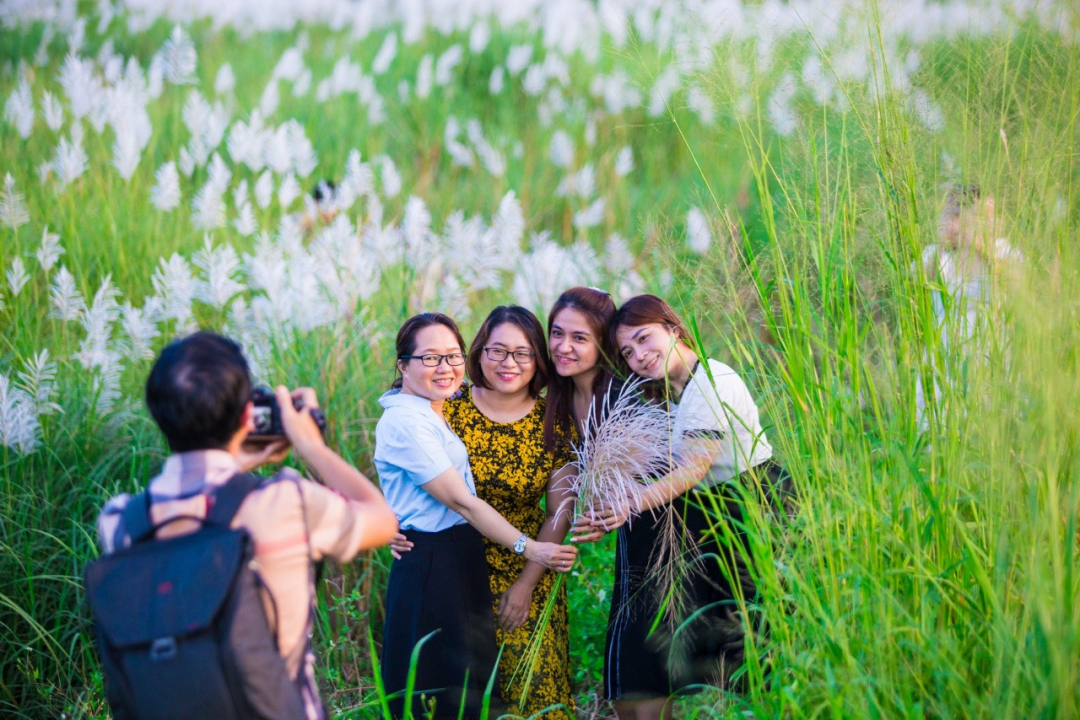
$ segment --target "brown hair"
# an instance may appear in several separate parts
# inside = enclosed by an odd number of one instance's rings
[[[617,371],[622,375],[630,375],[631,371],[618,346],[616,332],[619,327],[637,327],[653,324],[661,324],[676,333],[678,339],[684,342],[697,353],[696,344],[686,328],[684,323],[667,302],[655,295],[643,294],[629,299],[616,311],[609,326],[609,341],[613,350]],[[665,385],[663,381],[646,384],[642,390],[647,399],[662,400],[665,394]]]
[[[465,342],[454,320],[445,314],[429,312],[415,315],[407,320],[401,327],[397,335],[395,344],[397,361],[395,367],[398,374],[391,386],[391,389],[397,389],[402,387],[399,363],[404,356],[412,355],[416,349],[416,336],[422,329],[435,325],[442,325],[451,330],[464,353]]]
[[[504,324],[510,324],[520,329],[525,335],[534,354],[535,374],[529,384],[528,390],[531,397],[538,398],[548,383],[549,371],[544,330],[536,315],[524,307],[513,305],[497,307],[491,311],[480,327],[470,347],[466,367],[470,380],[474,386],[490,390],[490,384],[484,376],[481,365],[483,349],[495,329]]]
[[[598,371],[594,379],[592,390],[594,404],[602,403],[604,394],[613,375],[611,364],[614,355],[609,338],[608,328],[617,308],[609,294],[599,289],[578,286],[570,289],[561,294],[554,304],[549,314],[547,327],[549,339],[555,317],[564,309],[575,309],[584,315],[599,347]],[[570,438],[574,426],[573,407],[573,379],[552,372],[548,388],[544,422],[544,442],[547,452],[554,452],[556,445],[556,435],[560,432]]]

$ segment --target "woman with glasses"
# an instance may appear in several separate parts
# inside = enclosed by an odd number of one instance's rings
[[[549,379],[543,328],[533,312],[518,306],[498,306],[487,316],[471,345],[466,366],[472,385],[443,405],[444,416],[466,447],[478,495],[523,532],[542,541],[562,543],[571,522],[573,498],[565,484],[573,458],[568,437],[561,433],[554,452],[546,451],[543,440],[544,399],[540,397]],[[542,715],[545,720],[570,720],[574,707],[570,684],[568,611],[565,584],[560,590],[543,633],[539,653],[531,663],[523,659],[553,590],[555,577],[539,563],[533,562],[492,540],[485,541],[488,575],[496,624],[496,642],[503,649],[499,665],[502,696],[513,712],[529,717],[551,706],[565,706]],[[401,535],[390,545],[396,555],[404,555],[414,546]]]
[[[409,319],[400,329],[396,343],[398,377],[392,389],[379,400],[385,411],[377,425],[374,460],[384,493],[412,550],[393,562],[388,580],[382,658],[382,679],[395,717],[403,716],[408,702],[415,717],[429,716],[425,704],[435,701],[434,718],[457,717],[463,706],[465,718],[479,718],[482,712],[484,691],[495,668],[497,650],[482,535],[535,565],[566,573],[572,567],[577,548],[533,539],[477,496],[467,448],[443,417],[444,402],[459,391],[465,371],[464,343],[453,319],[438,313],[424,313]],[[413,649],[422,641],[411,698],[405,698]],[[498,707],[500,692],[496,683],[491,707]]]

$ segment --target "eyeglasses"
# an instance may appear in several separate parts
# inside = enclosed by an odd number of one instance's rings
[[[402,356],[398,359],[405,360],[420,359],[423,365],[427,367],[438,367],[442,362],[444,358],[449,366],[460,366],[464,364],[466,360],[466,354],[458,352],[457,353],[443,354],[408,355]]]
[[[510,352],[502,348],[490,347],[485,347],[483,349],[487,359],[493,362],[501,362],[505,360],[508,355],[512,355],[515,362],[522,365],[532,363],[535,356],[534,351],[524,350],[519,350]]]

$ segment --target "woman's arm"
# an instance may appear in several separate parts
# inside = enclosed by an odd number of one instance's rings
[[[538,533],[536,540],[562,544],[570,528],[575,497],[571,489],[571,481],[575,473],[573,465],[566,465],[553,473],[548,483],[546,497],[546,519]],[[504,630],[511,631],[523,625],[527,619],[533,591],[545,572],[545,567],[534,561],[528,561],[519,577],[500,599],[498,622]]]
[[[579,544],[599,541],[606,534],[625,524],[631,515],[638,515],[666,504],[693,488],[706,477],[713,459],[722,448],[722,439],[697,439],[687,443],[687,449],[680,463],[668,474],[645,485],[643,490],[630,500],[629,506],[624,508],[599,508],[589,516],[579,518],[571,529],[575,534],[571,541]]]
[[[456,468],[451,467],[422,486],[424,490],[452,510],[460,514],[484,536],[505,547],[512,548],[522,533],[511,525],[505,518],[484,501],[470,493],[464,480]],[[569,571],[576,556],[577,548],[530,539],[526,544],[524,555],[527,560],[536,562],[545,567],[561,572]]]

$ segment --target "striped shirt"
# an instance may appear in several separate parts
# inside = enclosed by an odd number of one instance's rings
[[[364,527],[348,499],[330,489],[301,478],[294,470],[285,468],[274,477],[280,482],[268,482],[250,493],[240,507],[231,526],[246,528],[253,541],[258,571],[269,597],[263,595],[268,617],[276,626],[279,649],[289,673],[302,688],[308,720],[321,720],[324,715],[314,676],[314,656],[309,642],[314,591],[312,563],[327,557],[343,563],[352,559],[363,545]],[[241,470],[232,454],[222,450],[203,450],[170,455],[160,474],[150,481],[151,519],[155,525],[177,516],[206,517],[210,495]],[[99,541],[104,554],[112,552],[117,537],[125,547],[131,542],[121,526],[123,511],[132,496],[124,493],[107,502],[98,519]],[[163,538],[186,534],[198,528],[195,520],[179,519],[161,529],[156,537]]]

